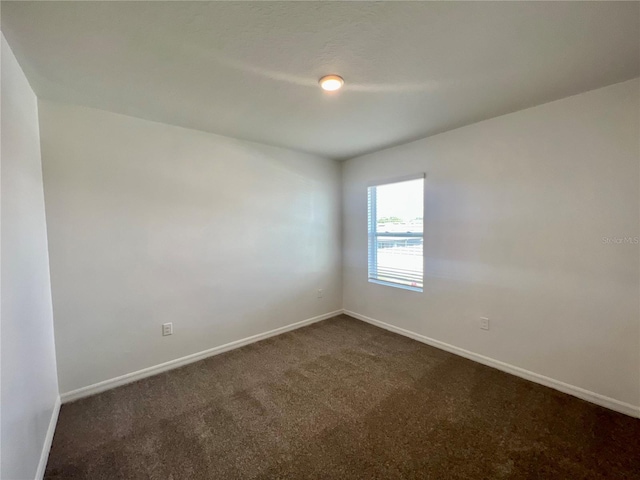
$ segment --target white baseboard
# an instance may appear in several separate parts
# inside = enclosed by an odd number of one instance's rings
[[[640,407],[624,402],[539,374],[454,346],[369,317],[344,309],[344,313],[355,318],[387,330],[413,339],[429,345],[511,374],[548,387],[604,407],[630,416],[640,418]]]
[[[40,459],[36,473],[35,480],[43,480],[53,439],[61,405],[61,397],[58,396],[55,402],[47,432],[45,437]]]
[[[62,403],[66,403],[99,393],[126,384],[198,361],[208,357],[216,355],[262,340],[330,318],[343,313],[343,310],[337,310],[269,331],[186,356],[117,377],[74,390],[61,394],[61,399]]]
[[[618,412],[634,417],[640,418],[640,407],[611,398],[531,371],[442,342],[408,330],[347,310],[338,310],[246,338],[154,366],[107,380],[62,394],[60,398],[63,404],[95,394],[179,367],[271,337],[327,319],[343,313],[357,319],[387,330],[413,339],[429,345],[548,387]],[[44,465],[40,465],[38,471],[43,473],[55,426],[54,416],[47,436],[48,442],[44,459]],[[56,420],[60,405],[60,400],[54,412]]]

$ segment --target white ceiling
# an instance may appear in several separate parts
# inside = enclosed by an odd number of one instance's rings
[[[640,2],[627,2],[125,2],[2,2],[2,29],[37,94],[43,98],[79,104],[191,128],[292,148],[339,159],[347,158],[634,77],[640,75]],[[331,73],[343,75],[346,87],[337,94],[326,94],[317,87],[318,77]]]

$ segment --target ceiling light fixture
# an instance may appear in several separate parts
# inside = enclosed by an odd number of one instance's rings
[[[335,91],[341,88],[344,84],[343,78],[337,75],[327,75],[320,78],[319,83],[322,89],[326,91]]]

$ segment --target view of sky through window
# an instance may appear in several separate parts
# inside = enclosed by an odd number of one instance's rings
[[[392,217],[399,217],[401,222],[410,222],[417,219],[422,221],[423,209],[423,179],[416,179],[408,181],[377,186],[377,221]]]

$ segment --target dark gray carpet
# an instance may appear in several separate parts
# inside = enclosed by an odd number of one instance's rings
[[[46,479],[147,479],[170,480],[231,479],[523,479],[640,479],[640,421],[447,353],[342,315],[316,324],[73,403],[62,406],[46,473]]]

